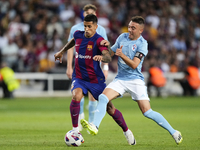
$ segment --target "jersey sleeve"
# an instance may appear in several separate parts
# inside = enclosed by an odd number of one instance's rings
[[[138,52],[139,52],[145,55],[146,56],[148,52],[148,43],[146,41],[142,41],[139,45],[137,51]]]
[[[74,33],[72,38],[76,39],[78,35],[79,31],[80,30],[76,30]]]
[[[97,40],[97,45],[100,51],[102,52],[104,50],[108,50],[108,48],[106,46],[102,45],[100,45],[100,42],[105,39],[103,37],[99,37]]]

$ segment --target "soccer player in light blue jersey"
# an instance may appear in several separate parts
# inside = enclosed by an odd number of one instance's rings
[[[73,47],[67,51],[67,68],[66,73],[68,77],[68,78],[72,79],[72,75],[73,69],[72,65],[74,52],[74,47]],[[89,108],[88,106],[89,112],[89,122],[93,122],[94,116],[94,112],[96,108],[97,104],[97,102],[91,94],[92,93],[88,93],[89,101]],[[96,6],[95,6],[91,4],[86,4],[83,9],[84,11],[83,15],[84,17],[89,14],[93,14],[96,15],[96,10],[97,10]],[[84,31],[84,23],[82,22],[75,25],[71,28],[68,40],[68,42],[72,39],[74,34],[76,30]],[[82,127],[80,123],[80,120],[84,118],[84,97],[83,97],[80,104],[79,122],[79,129],[81,132],[82,128]],[[96,32],[100,35],[106,40],[109,40],[107,39],[106,30],[100,25],[98,25]],[[108,64],[106,63],[102,63],[103,72],[105,76],[105,78],[107,78],[108,72]]]
[[[144,27],[144,19],[140,16],[134,16],[131,20],[128,26],[128,33],[124,33],[120,35],[117,39],[115,43],[111,48],[111,56],[115,55],[118,56],[118,71],[117,75],[113,81],[105,88],[103,92],[99,97],[99,102],[96,109],[93,123],[89,123],[82,118],[81,123],[92,135],[96,135],[98,133],[98,129],[101,122],[106,113],[106,108],[109,113],[109,110],[115,111],[114,105],[111,110],[107,105],[110,101],[118,97],[122,96],[126,92],[130,94],[132,99],[137,102],[140,109],[145,117],[149,118],[156,122],[159,125],[168,131],[172,136],[177,144],[181,143],[183,139],[181,133],[173,128],[163,116],[159,113],[152,110],[150,104],[150,100],[147,93],[147,87],[145,86],[144,77],[141,71],[142,64],[144,59],[148,52],[147,47],[147,41],[140,35],[143,31]],[[125,136],[128,136],[129,140],[134,140],[135,146],[136,142],[134,136],[130,134],[129,135],[130,131],[124,132]],[[109,45],[108,41],[105,41],[105,45]]]

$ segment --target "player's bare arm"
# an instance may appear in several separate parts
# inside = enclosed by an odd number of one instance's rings
[[[75,45],[75,41],[73,37],[59,52],[63,53],[67,51],[67,50],[71,48]]]
[[[64,52],[65,52],[69,49],[73,47],[75,45],[75,41],[73,37],[60,51],[55,54],[54,53],[55,61],[57,60],[61,61],[59,62],[62,63],[62,59]]]
[[[134,57],[133,60],[129,58],[124,54],[123,55],[122,48],[124,46],[121,46],[121,47],[117,49],[115,55],[116,55],[122,58],[125,63],[133,69],[136,69],[139,64],[141,60],[137,57]]]
[[[102,53],[102,55],[97,55],[93,57],[93,60],[97,61],[101,61],[105,63],[109,63],[112,59],[110,55],[108,50],[103,50]]]
[[[102,40],[100,43],[100,45],[107,46],[109,51],[109,54],[112,56],[110,57],[114,56],[114,52],[112,51],[110,46],[110,42],[106,40]]]
[[[113,57],[115,53],[113,52],[109,44],[108,48],[110,56]]]

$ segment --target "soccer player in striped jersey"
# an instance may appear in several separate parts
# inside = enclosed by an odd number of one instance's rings
[[[140,16],[135,16],[130,20],[128,27],[128,33],[122,33],[117,39],[114,45],[111,47],[112,51],[111,56],[115,55],[118,56],[118,73],[114,80],[107,86],[101,95],[99,95],[99,102],[96,109],[94,117],[94,122],[89,124],[86,120],[82,119],[81,123],[92,135],[96,135],[98,133],[98,129],[101,122],[106,113],[106,109],[108,113],[109,112],[107,104],[112,100],[118,97],[121,97],[126,92],[130,94],[132,99],[137,102],[140,109],[144,116],[155,121],[159,125],[168,131],[172,136],[177,144],[181,143],[183,139],[180,132],[174,129],[163,116],[159,113],[151,109],[150,102],[147,92],[147,87],[145,86],[144,77],[141,71],[143,61],[148,52],[147,45],[147,41],[140,35],[143,31],[144,27],[144,19]],[[109,41],[104,44],[109,45]],[[112,112],[114,108],[115,109],[113,105]],[[125,135],[126,137],[126,132]]]
[[[66,73],[69,79],[72,79],[73,68],[72,65],[74,53],[74,46],[67,51],[67,68]],[[89,101],[88,108],[89,113],[89,117],[88,121],[91,122],[93,122],[94,116],[94,112],[96,108],[97,104],[97,102],[94,98],[90,92],[88,94]],[[70,31],[69,38],[68,37],[68,42],[72,39],[74,34],[76,30],[84,31],[84,26],[83,22],[73,25]],[[97,10],[96,6],[95,6],[91,4],[88,4],[83,7],[83,11],[84,9],[83,15],[84,17],[89,14],[93,14],[96,15],[96,10]],[[80,105],[79,120],[78,124],[80,132],[82,129],[82,127],[80,123],[80,120],[84,118],[84,96],[81,100]],[[106,31],[102,26],[98,24],[98,26],[96,30],[96,32],[100,35],[106,40],[108,40],[107,38]],[[103,72],[105,76],[106,79],[108,75],[108,70],[109,68],[107,63],[100,63],[102,64]]]
[[[96,33],[97,23],[97,17],[91,13],[84,18],[84,31],[76,31],[73,38],[58,52],[54,55],[55,61],[58,60],[62,63],[62,58],[65,51],[74,46],[76,50],[75,61],[75,66],[72,77],[72,86],[71,84],[72,100],[70,106],[70,110],[73,128],[73,130],[79,132],[78,121],[79,114],[80,108],[80,102],[82,98],[88,91],[92,94],[94,98],[98,100],[98,97],[103,91],[106,86],[105,81],[105,77],[100,67],[100,62],[104,62],[107,63],[111,61],[111,57],[107,47],[104,44],[104,38],[100,36],[100,35]],[[131,131],[129,130],[121,113],[119,110],[115,109],[115,111],[109,111],[109,114],[122,129],[124,132],[129,131],[129,137],[125,136],[127,140],[130,145],[135,144],[133,135]],[[108,104],[109,110],[112,110],[114,107],[110,101]]]

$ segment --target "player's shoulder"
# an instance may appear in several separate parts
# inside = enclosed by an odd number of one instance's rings
[[[95,36],[94,34],[94,38],[95,38],[97,43],[99,44],[103,39],[104,41],[104,39],[101,35],[96,32]]]
[[[147,44],[147,40],[144,39],[142,35],[141,35],[138,40],[140,43]]]
[[[124,40],[128,40],[128,36],[129,38],[128,33],[123,33],[119,35],[118,40],[120,41]]]
[[[74,37],[82,36],[84,33],[84,31],[76,30],[74,33]]]
[[[101,37],[103,38],[97,31],[94,36],[98,38]]]

